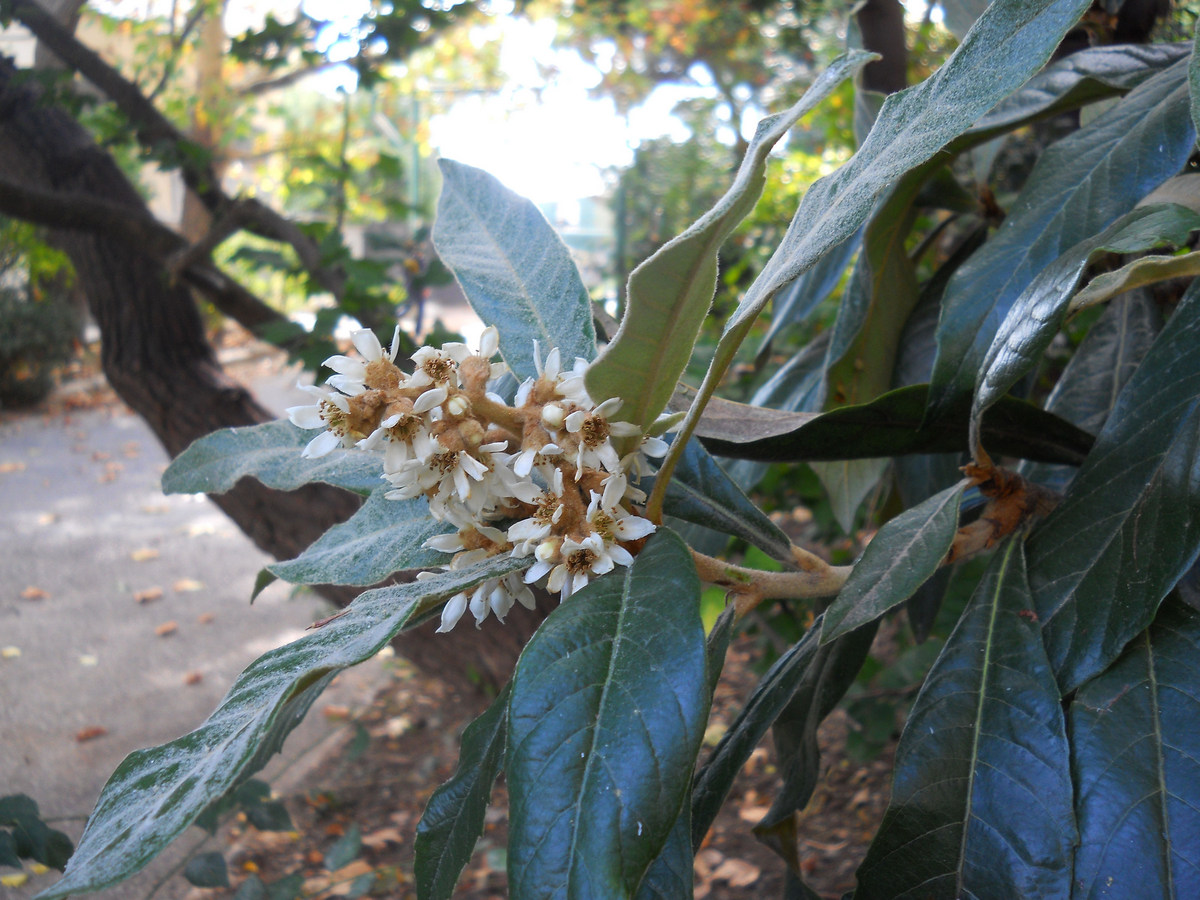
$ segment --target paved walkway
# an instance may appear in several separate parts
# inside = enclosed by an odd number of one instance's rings
[[[36,799],[45,818],[82,817],[89,813],[108,774],[133,749],[168,741],[196,727],[214,709],[239,671],[263,652],[298,637],[306,626],[329,611],[315,594],[291,595],[290,586],[276,582],[251,606],[248,601],[256,574],[269,560],[204,496],[163,496],[158,482],[168,458],[141,420],[120,406],[53,416],[34,413],[0,418],[0,795],[25,793]],[[324,706],[362,703],[382,677],[383,663],[372,662],[344,674],[284,747],[284,760],[319,741],[335,727],[321,712]],[[258,379],[251,386],[268,407],[279,410],[306,397],[293,390],[295,371]],[[142,877],[94,897],[142,898],[164,870],[161,862]],[[19,887],[0,887],[0,899],[23,900],[53,882],[58,874],[48,872]],[[66,818],[55,825],[77,838],[83,820]],[[179,896],[181,878],[157,897]]]

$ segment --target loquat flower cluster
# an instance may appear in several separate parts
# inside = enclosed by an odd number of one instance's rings
[[[545,587],[565,600],[595,577],[631,563],[641,543],[656,527],[633,511],[646,495],[633,483],[652,468],[648,460],[666,454],[666,442],[614,417],[623,403],[617,397],[595,405],[584,387],[585,360],[576,359],[571,370],[563,369],[558,349],[551,350],[543,361],[535,341],[536,376],[521,384],[511,404],[488,388],[507,368],[495,360],[500,340],[495,326],[486,329],[475,352],[460,342],[420,348],[412,357],[414,371],[408,374],[395,364],[400,328],[387,351],[369,328],[356,331],[350,337],[360,357],[332,356],[324,364],[335,371],[324,386],[302,386],[317,402],[287,410],[290,420],[301,429],[323,429],[303,450],[304,457],[320,457],[340,447],[382,452],[388,499],[428,498],[431,515],[458,530],[431,538],[425,545],[454,555],[447,568],[458,569],[501,554],[529,560],[529,568],[486,581],[446,602],[438,632],[450,631],[469,609],[478,627],[491,613],[502,621],[516,602],[533,609],[531,585],[545,578]]]

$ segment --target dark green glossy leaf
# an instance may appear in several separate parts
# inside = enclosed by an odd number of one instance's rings
[[[1100,318],[1092,327],[1072,357],[1046,401],[1045,408],[1090,433],[1100,433],[1120,391],[1145,356],[1162,326],[1162,317],[1148,293],[1138,291],[1110,303]],[[1076,472],[1073,468],[1036,463],[1022,465],[1018,470],[1024,477],[1062,492]]]
[[[929,498],[885,523],[867,546],[837,597],[825,613],[821,639],[823,644],[878,618],[913,595],[920,586],[933,575],[950,549],[958,524],[958,516],[964,484],[960,483]]]
[[[832,175],[820,180],[807,192],[780,245],[726,327],[726,334],[742,335],[767,302],[782,286],[813,266],[824,255],[855,232],[870,213],[878,196],[910,170],[924,163],[1040,69],[1063,36],[1088,6],[1087,0],[995,0],[949,60],[925,82],[888,97],[871,132],[852,160]]]
[[[1151,628],[1135,639],[1112,667],[1080,688],[1070,709],[1072,765],[1079,791],[1076,805],[1081,843],[1076,853],[1074,898],[1097,898],[1123,896],[1186,898],[1200,895],[1200,847],[1195,839],[1200,825],[1200,673],[1200,613],[1178,602],[1166,601]]]
[[[1166,244],[1181,246],[1192,231],[1200,227],[1200,215],[1182,206],[1172,204],[1137,208],[1120,218],[1101,233],[1072,247],[1036,276],[1014,301],[985,355],[978,377],[972,413],[972,429],[984,411],[1038,364],[1066,317],[1071,294],[1089,262],[1103,253],[1135,253]]]
[[[503,763],[510,687],[506,685],[484,713],[472,722],[463,732],[458,766],[453,776],[433,793],[417,826],[414,850],[414,865],[418,894],[421,900],[435,900],[452,897],[458,878],[474,852],[476,843],[483,830],[485,814],[494,784]]]
[[[348,489],[365,496],[382,486],[382,457],[376,454],[350,450],[338,451],[317,459],[305,459],[299,454],[317,432],[298,428],[285,419],[265,424],[220,430],[198,439],[170,463],[162,478],[162,488],[165,493],[222,493],[231,489],[244,476],[254,477],[268,487],[291,491],[310,482],[323,482]]]
[[[268,897],[267,888],[261,880],[256,874],[252,874],[244,880],[234,895],[234,900],[264,900]]]
[[[1032,532],[1029,542],[1030,576],[1052,663],[1064,693],[1108,667],[1131,639],[1148,626],[1160,601],[1191,566],[1200,547],[1200,354],[1200,286],[1193,285],[1137,370],[1124,387],[1092,453],[1071,484],[1062,503]]]
[[[1133,261],[1114,271],[1102,274],[1093,279],[1071,299],[1070,312],[1074,313],[1093,305],[1107,301],[1114,297],[1133,289],[1177,278],[1189,278],[1200,273],[1200,251],[1181,255],[1154,255]]]
[[[805,321],[821,302],[833,292],[862,243],[861,229],[834,248],[809,270],[780,290],[773,300],[772,314],[758,354],[759,365],[765,363],[764,354],[768,352],[773,341],[788,326]]]
[[[423,543],[431,537],[454,530],[451,526],[433,519],[424,497],[408,500],[387,500],[383,491],[375,491],[350,519],[331,528],[295,559],[269,564],[267,570],[286,581],[298,584],[372,585],[401,569],[432,567],[449,561],[446,553],[425,548]]]
[[[692,900],[694,884],[693,863],[694,856],[691,844],[690,807],[685,802],[668,836],[662,851],[649,868],[639,887],[635,900]]]
[[[1188,75],[1190,102],[1190,110],[1193,126],[1200,133],[1200,22],[1198,22],[1193,46],[1192,57],[1189,64]]]
[[[433,231],[434,244],[441,258],[453,272],[473,308],[484,322],[499,326],[501,354],[519,380],[536,376],[533,342],[538,341],[544,358],[551,348],[558,348],[567,369],[576,357],[592,360],[596,352],[590,300],[567,247],[535,206],[480,169],[443,159],[438,162],[444,180]]]
[[[551,613],[522,652],[512,681],[506,770],[510,797],[508,868],[511,896],[517,900],[545,897],[632,898],[649,866],[662,853],[684,803],[708,714],[705,642],[699,611],[699,583],[687,547],[672,532],[660,528],[630,567],[593,582]]]
[[[1070,248],[1092,238],[1181,168],[1196,138],[1185,113],[1184,60],[1140,84],[1112,108],[1086,126],[1057,142],[1042,154],[996,235],[956,272],[947,289],[938,334],[939,352],[934,368],[931,404],[934,415],[942,415],[972,389],[992,338],[1017,299],[1039,273]]]
[[[428,580],[378,589],[362,594],[338,616],[294,642],[265,654],[241,674],[219,707],[197,730],[163,746],[137,751],[126,758],[107,782],[63,879],[40,896],[45,900],[112,886],[140,869],[200,815],[210,804],[267,762],[337,671],[375,656],[408,622],[442,600],[485,579],[521,567],[522,560],[503,559],[460,571],[440,573]]]
[[[820,766],[820,752],[817,737],[817,729],[843,697],[863,666],[878,628],[872,624],[851,633],[819,649],[786,705],[773,724],[772,732],[782,784],[768,812],[754,829],[760,838],[786,821],[791,821],[793,813],[805,808],[817,784]]]
[[[4,839],[6,848],[11,848],[9,859],[16,857],[16,861],[4,864],[20,867],[22,858],[62,871],[73,851],[73,845],[66,834],[50,827],[43,821],[36,802],[24,794],[0,796],[0,827],[9,827],[12,831],[0,831],[0,839]]]
[[[1187,43],[1169,44],[1123,44],[1088,48],[1057,61],[1033,77],[1019,90],[998,104],[963,136],[973,143],[998,133],[1008,132],[1031,121],[1131,90],[1153,75],[1188,56],[1191,50]]]
[[[720,809],[738,772],[775,721],[785,709],[819,651],[818,640],[821,622],[819,618],[801,640],[781,655],[759,682],[747,702],[696,776],[692,792],[692,848],[697,851]]]
[[[895,390],[865,405],[837,409],[823,414],[767,412],[771,415],[761,417],[755,407],[743,406],[749,430],[757,434],[770,430],[770,436],[745,443],[735,440],[735,435],[723,430],[719,436],[708,433],[701,440],[713,452],[721,456],[779,462],[865,458],[937,452],[964,452],[967,448],[967,400],[940,421],[924,422],[924,411],[929,385],[915,385]],[[982,433],[989,446],[1003,454],[1077,465],[1087,456],[1094,439],[1073,425],[1026,402],[1005,396],[984,414]]]
[[[667,490],[665,511],[676,518],[746,540],[778,560],[790,564],[793,559],[790,540],[742,491],[698,442],[692,440],[682,456]]]
[[[202,888],[229,887],[228,871],[225,859],[222,853],[217,850],[196,855],[189,860],[183,871],[184,878],[192,885]]]
[[[765,118],[759,125],[731,186],[714,208],[636,268],[629,278],[626,313],[617,333],[585,375],[589,395],[598,402],[616,396],[626,400],[619,417],[646,426],[662,412],[688,364],[701,327],[712,303],[717,281],[718,251],[734,228],[752,211],[765,185],[766,160],[772,148],[798,120],[826,99],[840,84],[874,57],[861,51],[851,51],[838,58],[818,76],[800,101],[787,111]]]
[[[858,873],[857,900],[907,897],[954,898],[1069,897],[1075,829],[1067,739],[1058,692],[1035,624],[1029,620],[1030,595],[1020,540],[1010,540],[997,552],[966,610],[930,673],[908,719],[898,750],[890,807]]]
[[[257,829],[263,831],[294,831],[295,827],[286,808],[280,801],[266,801],[252,804],[246,807],[246,815],[249,822]]]

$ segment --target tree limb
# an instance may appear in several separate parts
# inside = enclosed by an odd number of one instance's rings
[[[87,78],[131,120],[140,145],[156,152],[167,151],[178,160],[185,183],[217,218],[235,201],[223,192],[206,150],[187,138],[133,84],[59,23],[34,0],[11,0],[12,16],[23,24],[70,68]],[[321,286],[340,300],[345,288],[345,272],[323,265],[318,245],[293,223],[257,200],[243,200],[246,229],[259,236],[290,244],[296,251],[301,264],[310,272]]]

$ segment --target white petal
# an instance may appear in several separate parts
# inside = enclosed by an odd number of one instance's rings
[[[414,403],[413,412],[417,414],[422,414],[440,405],[446,400],[448,393],[445,387],[436,387],[421,394]]]
[[[496,453],[504,451],[508,445],[508,440],[503,441],[491,442],[479,446],[479,450],[483,452]]]
[[[294,406],[286,410],[289,419],[293,424],[302,429],[324,428],[325,424],[320,415],[320,406]]]
[[[448,533],[433,536],[424,542],[425,547],[445,552],[456,552],[463,549],[464,545],[461,536],[457,533]]]
[[[302,458],[320,458],[342,446],[341,439],[334,433],[325,431],[310,441],[301,454]]]
[[[483,332],[480,339],[480,350],[478,355],[485,359],[490,360],[498,352],[499,344],[498,329],[494,326],[488,326]]]
[[[365,372],[362,376],[356,377],[352,375],[344,375],[340,374],[334,375],[327,379],[326,383],[330,386],[347,395],[354,396],[364,392],[366,390],[364,382]]]
[[[635,516],[626,516],[615,523],[613,530],[615,536],[622,540],[636,540],[653,533],[656,529],[655,524],[647,519]]]
[[[597,575],[605,574],[613,570],[615,565],[613,557],[606,553],[595,560],[590,568],[593,573]]]
[[[640,450],[646,455],[653,458],[661,458],[668,452],[670,444],[660,438],[654,437],[648,437],[643,440]]]
[[[441,623],[435,633],[446,633],[453,629],[467,608],[468,598],[465,593],[459,593],[450,598],[442,609],[441,618]]]
[[[568,432],[573,433],[578,433],[587,417],[588,413],[582,410],[578,410],[568,415],[565,420],[565,425]]]
[[[623,406],[624,402],[621,398],[613,397],[603,402],[594,409],[595,414],[607,419],[617,412]]]
[[[546,355],[546,364],[545,373],[547,378],[558,378],[558,373],[562,371],[562,354],[558,352],[558,348],[556,347]]]
[[[642,432],[638,426],[631,423],[616,421],[609,422],[609,432],[611,436],[622,438],[629,437],[640,436]]]
[[[358,352],[369,361],[376,361],[382,358],[383,352],[378,338],[371,329],[359,329],[351,332],[351,340]]]
[[[487,617],[489,610],[485,588],[482,584],[472,595],[469,603],[469,607],[476,620],[477,629]]]
[[[400,341],[401,329],[398,323],[395,327],[389,350],[388,357],[389,360],[394,362],[400,345]]]
[[[523,579],[526,584],[534,583],[553,568],[551,562],[537,561],[526,571]]]
[[[612,545],[609,549],[609,554],[613,561],[618,564],[624,566],[630,566],[633,562],[633,556],[626,550],[618,545]]]
[[[459,468],[476,481],[482,481],[488,470],[481,462],[464,451],[458,454]],[[464,501],[467,498],[463,496]]]

